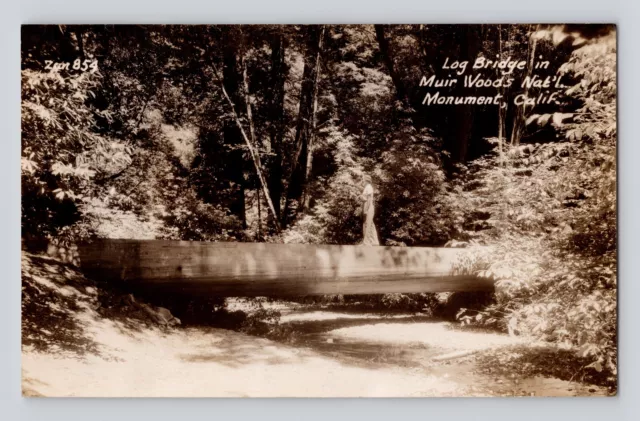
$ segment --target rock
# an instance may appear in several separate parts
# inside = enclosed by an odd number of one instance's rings
[[[171,326],[176,325],[180,325],[180,320],[172,315],[170,311],[168,309],[161,307],[156,307],[155,310],[158,316],[163,322],[165,324]]]
[[[72,244],[66,247],[55,243],[56,242],[50,242],[47,247],[46,254],[50,257],[72,265],[79,266],[80,262],[79,255],[76,244]]]
[[[149,305],[145,303],[140,303],[135,300],[133,294],[130,294],[125,297],[124,301],[127,302],[135,308],[142,310],[156,323],[163,326],[174,326],[179,325],[182,323],[178,318],[174,317],[168,309],[161,307],[156,307]]]

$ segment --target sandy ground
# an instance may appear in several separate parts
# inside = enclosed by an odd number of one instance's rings
[[[455,331],[445,322],[396,323],[401,317],[381,319],[373,315],[362,315],[373,323],[335,329],[313,336],[313,344],[291,346],[226,330],[214,329],[180,329],[165,331],[157,328],[134,331],[117,321],[94,319],[85,314],[86,329],[100,345],[102,356],[90,355],[82,359],[70,355],[41,353],[26,349],[23,353],[23,391],[29,396],[82,397],[424,397],[501,395],[500,386],[504,380],[484,378],[473,373],[469,363],[450,362],[443,365],[433,365],[433,357],[468,350],[473,351],[495,349],[522,341],[498,334]],[[528,379],[519,386],[535,391],[536,395],[567,396],[575,393],[567,382],[544,379]],[[299,322],[352,321],[355,316],[320,312],[294,315],[289,318]],[[374,358],[352,358],[349,351],[357,351],[357,357],[368,356],[362,352],[370,348]],[[388,357],[383,363],[375,358],[384,354]]]
[[[24,387],[44,396],[125,397],[321,397],[343,397],[364,396],[377,397],[426,396],[452,396],[461,391],[458,384],[434,375],[426,375],[422,370],[369,368],[355,366],[331,359],[307,349],[300,349],[229,331],[213,329],[206,330],[194,329],[164,333],[158,330],[150,330],[131,336],[123,332],[123,327],[111,322],[105,322],[96,337],[111,350],[106,357],[89,356],[85,360],[26,351],[23,355]]]

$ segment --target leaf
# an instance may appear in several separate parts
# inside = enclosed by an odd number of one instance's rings
[[[616,130],[616,123],[612,124],[606,129],[605,135],[608,137]]]
[[[466,312],[467,309],[465,308],[461,308],[456,315],[456,319],[460,319],[462,315]]]
[[[586,342],[588,343],[585,343],[580,347],[578,352],[581,357],[587,357],[592,353],[593,349],[593,344]],[[581,339],[581,341],[586,341],[586,338],[587,337],[583,336],[579,339]]]
[[[558,45],[568,37],[569,35],[563,31],[558,29],[557,29],[553,31],[552,36],[552,41],[554,45]]]
[[[554,113],[552,119],[553,126],[560,127],[563,125],[563,121],[573,116],[573,114],[569,113]]]
[[[568,89],[567,88],[566,94],[569,96],[571,96],[575,94],[580,88],[580,84],[576,84],[576,85]]]
[[[551,114],[542,114],[538,119],[537,123],[542,127],[546,126],[548,123],[551,117]]]
[[[528,125],[529,125],[539,118],[541,116],[537,114],[532,114],[532,115],[528,117],[525,124]]]
[[[603,368],[602,364],[600,361],[596,361],[586,366],[588,368],[593,368],[598,372],[602,372]]]
[[[575,135],[575,140],[582,140],[582,135],[583,137],[582,131],[579,129],[575,129],[574,133]]]

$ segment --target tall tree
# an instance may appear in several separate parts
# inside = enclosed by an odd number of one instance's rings
[[[447,147],[454,163],[466,163],[467,156],[474,123],[475,106],[467,104],[464,105],[456,105],[453,111],[453,121],[447,141]],[[472,62],[479,52],[481,45],[481,27],[477,25],[464,25],[458,30],[460,47],[460,60],[468,61]],[[472,95],[469,89],[464,87],[464,84],[460,83],[456,86],[458,96]]]
[[[304,179],[304,183],[302,187],[301,201],[300,205],[302,210],[308,209],[310,204],[309,183],[312,167],[315,144],[315,140],[317,133],[318,92],[321,67],[321,56],[323,45],[323,40],[325,32],[324,25],[320,35],[319,46],[319,50],[316,57],[313,93],[313,102],[307,137],[307,149],[305,170]]]
[[[527,111],[527,105],[524,104],[516,108],[514,118],[510,141],[511,145],[516,145],[520,144],[524,129]],[[527,69],[526,67],[525,79],[531,77],[533,70],[538,40],[539,39],[535,35],[538,30],[540,25],[535,27],[531,24],[529,34],[527,38],[528,42]],[[527,96],[529,92],[529,88],[526,84],[522,93]]]
[[[270,142],[270,149],[271,155],[268,162],[269,172],[268,184],[277,220],[281,217],[281,202],[283,191],[283,139],[286,125],[284,104],[286,75],[288,70],[285,61],[285,38],[282,28],[277,28],[270,39],[271,57],[270,88],[267,92],[268,113],[269,121],[268,131]]]
[[[395,68],[394,61],[391,55],[389,41],[386,35],[386,29],[385,25],[375,25],[376,38],[378,42],[380,50],[383,60],[395,87],[398,99],[405,107],[409,108],[409,102],[406,89],[402,80]]]
[[[221,87],[223,95],[228,105],[232,112],[233,119],[244,143],[244,146],[248,151],[252,161],[260,186],[264,193],[265,198],[274,218],[273,220],[277,231],[280,229],[274,206],[272,202],[267,180],[264,173],[260,155],[260,146],[257,141],[256,128],[253,117],[252,102],[253,102],[249,86],[247,66],[247,59],[250,54],[248,48],[241,57],[240,60],[242,71],[242,88],[234,100],[230,95],[224,82],[226,80],[223,75]],[[243,97],[245,108],[245,119],[248,125],[248,136],[240,116],[238,98],[241,94]],[[257,197],[258,209],[260,214],[260,194],[258,193]],[[220,80],[216,66],[214,65],[214,71],[217,79]],[[258,224],[261,223],[259,219]]]
[[[303,206],[301,200],[306,187],[307,181],[310,147],[309,142],[311,138],[315,98],[317,94],[317,89],[320,60],[325,29],[324,25],[308,25],[306,29],[306,48],[304,62],[305,62],[301,87],[294,147],[294,155],[292,161],[292,168],[283,215],[284,226],[287,222],[288,214],[294,202],[298,202],[300,210]]]
[[[508,103],[505,99],[504,104],[499,106],[498,113],[498,142],[500,158],[500,162],[502,163],[503,155],[503,149],[506,133],[506,118],[508,110]],[[498,25],[498,59],[503,60],[503,40],[502,35],[503,29],[502,25]],[[503,96],[503,99],[506,98],[506,89],[502,85],[499,89],[499,93]],[[501,70],[497,68],[497,76],[501,77]]]
[[[226,119],[223,131],[224,142],[229,151],[226,168],[227,176],[232,184],[233,199],[229,207],[231,213],[237,216],[245,229],[246,225],[244,166],[244,152],[242,146],[244,142],[240,129],[233,119]],[[238,63],[238,44],[241,38],[240,28],[233,26],[224,26],[222,30],[223,60],[223,86],[232,103],[239,104],[243,102],[240,89],[240,69]]]

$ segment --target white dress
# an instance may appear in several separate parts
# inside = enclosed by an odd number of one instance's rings
[[[374,200],[373,196],[374,192],[371,184],[367,184],[364,189],[361,197],[363,202],[363,210],[362,214],[363,218],[363,245],[379,245],[379,241],[373,219],[374,219]]]

